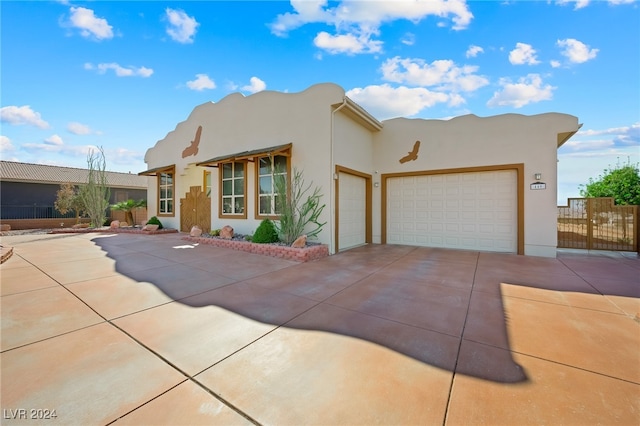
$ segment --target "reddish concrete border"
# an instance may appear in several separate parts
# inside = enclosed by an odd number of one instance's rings
[[[301,262],[306,262],[319,259],[329,255],[328,245],[314,245],[301,248],[271,244],[259,244],[246,241],[228,240],[219,238],[197,237],[188,236],[183,238],[184,240],[226,248],[274,257]]]
[[[179,231],[176,229],[167,229],[167,228],[155,230],[154,231],[142,230],[142,228],[137,228],[129,227],[117,228],[104,227],[100,228],[76,228],[78,229],[68,228],[53,229],[49,232],[53,234],[72,233],[89,233],[93,232],[112,233],[119,233],[142,234],[148,235],[153,234],[157,234],[176,233]]]

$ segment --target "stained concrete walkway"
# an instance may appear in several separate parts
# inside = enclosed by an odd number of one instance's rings
[[[358,424],[413,425],[640,424],[640,261],[636,255],[560,253],[557,259],[399,246],[365,246],[317,261],[303,264],[187,242],[178,235],[85,234],[2,237],[2,245],[15,247],[13,256],[1,266],[1,390],[2,424],[70,424],[195,425],[199,424],[352,425]],[[37,420],[54,412],[55,420]]]

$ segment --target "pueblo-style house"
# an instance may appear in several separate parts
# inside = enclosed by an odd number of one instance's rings
[[[380,121],[345,95],[345,91],[337,85],[326,83],[312,86],[300,93],[260,92],[246,97],[238,92],[227,96],[217,103],[206,103],[195,107],[189,117],[146,152],[145,160],[149,168],[140,175],[154,176],[148,189],[148,214],[157,216],[166,226],[188,232],[194,224],[206,231],[230,225],[240,234],[252,234],[264,218],[276,219],[274,174],[301,171],[305,182],[320,189],[325,207],[319,222],[327,222],[317,239],[333,253],[368,243],[413,245],[555,257],[557,242],[556,221],[557,149],[580,128],[577,117],[565,114],[549,113],[530,116],[509,114],[487,117],[467,115],[445,120],[398,118]]]

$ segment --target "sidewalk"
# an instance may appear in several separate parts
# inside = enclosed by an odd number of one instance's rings
[[[1,245],[14,248],[13,256],[0,266],[2,334],[0,348],[2,424],[155,425],[239,424],[412,425],[640,424],[640,261],[635,254],[560,252],[557,259],[401,246],[368,245],[306,264],[187,242],[180,235],[81,234],[2,237]],[[56,418],[42,421],[54,411]]]

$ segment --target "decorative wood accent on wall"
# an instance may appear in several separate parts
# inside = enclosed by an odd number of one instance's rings
[[[189,146],[182,151],[182,158],[185,158],[192,155],[196,155],[198,152],[198,147],[200,142],[200,138],[202,130],[202,126],[198,126],[195,136],[194,140],[190,142]]]
[[[413,147],[412,151],[408,152],[408,154],[400,159],[399,161],[401,164],[405,163],[409,161],[415,161],[418,157],[418,153],[420,146],[421,141],[416,141]]]

